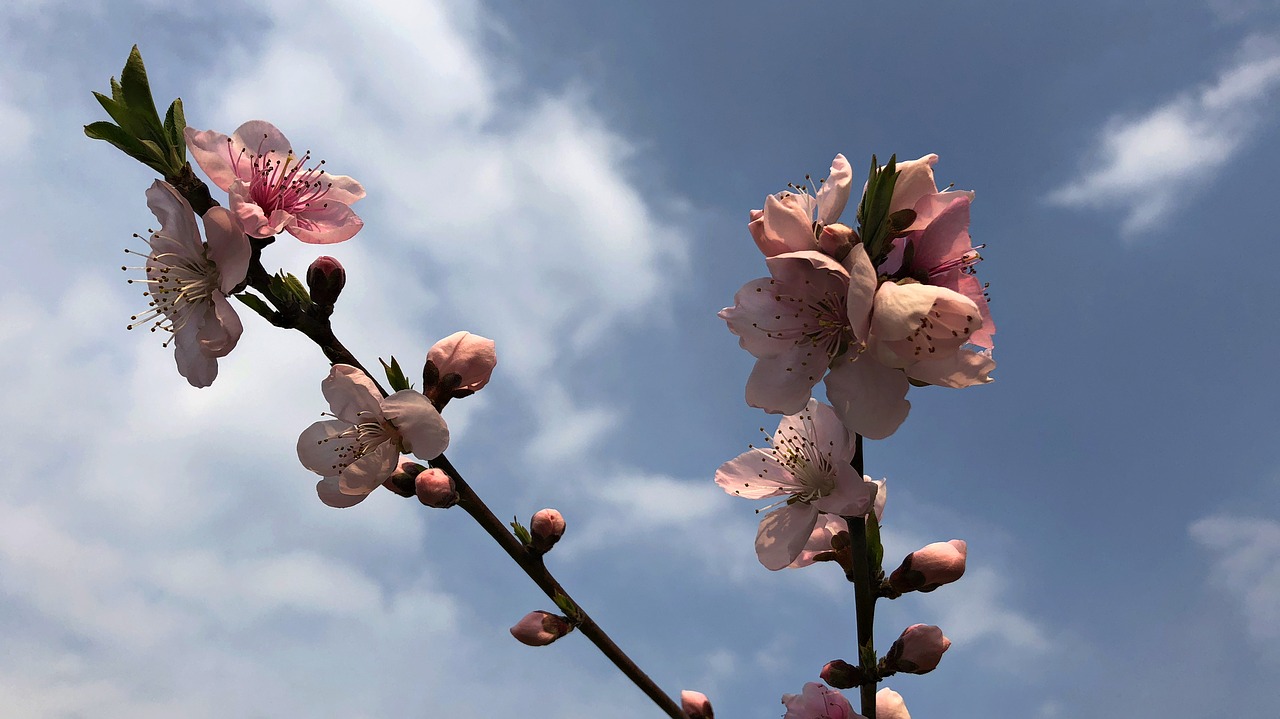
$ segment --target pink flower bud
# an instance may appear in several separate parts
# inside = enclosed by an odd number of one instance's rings
[[[346,277],[344,268],[335,258],[327,256],[320,256],[309,267],[306,274],[306,280],[313,302],[322,305],[334,305],[345,285]]]
[[[817,239],[820,251],[838,261],[843,261],[848,255],[854,242],[860,241],[856,232],[848,226],[838,223],[834,223],[823,227]]]
[[[535,513],[530,521],[531,549],[540,554],[546,553],[558,542],[565,532],[566,524],[560,512],[554,509],[548,508]]]
[[[448,474],[437,468],[425,469],[415,478],[415,488],[416,494],[422,504],[435,508],[448,508],[457,503],[458,499],[455,483]]]
[[[917,624],[906,629],[894,643],[885,657],[886,667],[892,671],[914,674],[926,674],[937,667],[943,654],[951,644],[938,626]]]
[[[444,377],[450,374],[460,375],[457,385],[452,391],[470,393],[478,390],[487,384],[496,365],[495,341],[462,330],[436,343],[428,352],[427,360],[434,365],[439,377]]]
[[[820,673],[820,678],[830,686],[839,689],[847,689],[859,686],[863,683],[863,673],[860,668],[852,665],[843,660],[833,660],[824,665]]]
[[[900,694],[886,687],[879,690],[876,695],[876,713],[877,719],[910,719],[910,715]]]
[[[688,719],[714,719],[714,715],[712,707],[707,697],[703,693],[687,690],[681,691],[681,702],[683,710]]]
[[[531,646],[543,646],[548,645],[572,631],[573,627],[565,617],[555,615],[545,611],[538,610],[529,613],[510,629],[512,636],[522,643]]]
[[[954,539],[947,542],[932,543],[906,556],[900,566],[894,570],[889,579],[891,586],[897,591],[903,593],[914,590],[929,592],[944,584],[956,581],[964,574],[967,554],[967,544],[962,540]]]
[[[403,459],[388,479],[384,481],[383,486],[401,496],[406,497],[415,496],[415,481],[417,476],[428,468],[411,460]]]

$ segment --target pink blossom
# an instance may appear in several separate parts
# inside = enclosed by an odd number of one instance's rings
[[[716,473],[715,482],[729,493],[749,499],[784,498],[766,509],[777,507],[762,519],[757,535],[756,548],[759,561],[769,570],[779,570],[794,562],[806,546],[821,513],[854,516],[866,513],[873,505],[874,489],[854,472],[850,464],[855,448],[853,437],[828,406],[811,399],[801,412],[783,417],[776,432],[769,440],[770,449],[754,448],[721,466]]]
[[[321,385],[335,419],[315,422],[300,435],[297,448],[301,464],[323,477],[316,487],[320,498],[329,506],[348,507],[359,502],[395,472],[402,452],[429,460],[438,456],[448,447],[449,433],[443,418],[426,397],[413,390],[403,390],[384,398],[370,379],[360,369],[337,363]]]
[[[967,555],[967,544],[964,540],[954,539],[947,542],[935,542],[907,555],[898,568],[893,571],[889,578],[890,583],[895,590],[903,593],[915,590],[929,593],[944,584],[956,581],[962,577],[965,571]]]
[[[797,568],[808,566],[823,559],[836,559],[829,554],[838,549],[837,535],[848,532],[847,522],[840,515],[830,514],[822,514],[811,533],[810,537],[802,551],[788,567]],[[887,480],[872,480],[864,475],[863,480],[875,489],[868,488],[874,492],[874,512],[878,522],[882,518],[887,496]],[[843,543],[843,547],[848,547],[847,538]]]
[[[861,715],[855,712],[848,700],[839,692],[816,682],[805,683],[801,694],[787,694],[782,697],[782,702],[787,709],[784,719],[862,719]]]
[[[363,222],[350,209],[349,205],[366,196],[363,187],[350,177],[330,174],[322,169],[323,160],[313,167],[306,167],[311,158],[309,151],[298,157],[283,134],[269,122],[254,120],[242,124],[230,137],[212,130],[200,131],[187,127],[184,136],[192,155],[213,183],[230,194],[230,209],[240,217],[248,233],[255,237],[268,237],[285,230],[304,242],[316,244],[336,243],[349,239],[361,229]]]
[[[763,210],[753,210],[750,214],[749,230],[761,251],[768,257],[792,252],[818,250],[817,238],[823,226],[836,223],[849,200],[852,172],[849,164],[843,155],[838,154],[832,162],[829,174],[815,194],[810,195],[807,188],[793,185],[796,192],[784,192],[768,196]]]
[[[453,373],[460,375],[460,383],[455,390],[459,391],[474,392],[484,387],[490,379],[497,362],[495,344],[493,340],[461,330],[435,343],[428,352],[427,360],[433,363],[441,376]]]
[[[165,344],[173,343],[178,372],[194,387],[207,387],[217,376],[217,358],[226,356],[235,347],[242,332],[242,325],[227,296],[245,279],[252,251],[237,218],[224,208],[212,207],[203,218],[207,243],[203,242],[195,223],[192,207],[171,185],[156,180],[146,193],[148,206],[162,226],[147,241],[150,247],[144,268],[146,279],[128,281],[145,283],[150,303],[145,313],[131,317],[130,329],[150,324],[151,331],[162,330],[172,334]]]
[[[880,689],[876,695],[876,713],[877,719],[910,719],[910,715],[900,694],[886,687]]]
[[[938,666],[943,655],[951,645],[950,641],[937,626],[917,624],[906,629],[893,644],[885,657],[885,664],[892,671],[915,674],[927,674]]]
[[[699,692],[687,690],[681,691],[681,699],[682,709],[688,719],[714,719],[714,713],[711,704],[706,696]]]

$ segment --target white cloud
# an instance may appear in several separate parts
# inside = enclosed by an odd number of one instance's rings
[[[1220,514],[1200,519],[1190,526],[1189,531],[1193,539],[1214,554],[1217,563],[1210,574],[1217,591],[1238,601],[1251,639],[1264,649],[1274,649],[1276,640],[1280,639],[1280,521]]]
[[[1113,116],[1102,129],[1090,161],[1077,178],[1047,195],[1050,202],[1071,207],[1116,208],[1125,212],[1121,230],[1128,236],[1155,228],[1160,218],[1178,207],[1186,198],[1225,171],[1264,125],[1275,92],[1280,86],[1280,52],[1270,40],[1255,38],[1245,43],[1239,62],[1221,73],[1214,84],[1186,92],[1138,116]]]

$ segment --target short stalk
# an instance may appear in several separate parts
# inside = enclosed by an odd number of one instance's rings
[[[860,686],[861,712],[866,719],[876,719],[877,666],[874,648],[873,632],[876,592],[872,585],[871,564],[867,539],[865,516],[844,517],[848,525],[853,565],[847,577],[854,583],[859,664],[864,676],[871,679]],[[855,454],[851,463],[860,479],[864,473],[864,458],[863,437],[855,434]]]

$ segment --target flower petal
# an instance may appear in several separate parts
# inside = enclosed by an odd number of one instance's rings
[[[227,135],[211,130],[200,131],[188,126],[184,131],[187,148],[197,163],[214,184],[225,192],[238,177],[232,160],[239,155],[239,149],[234,147]]]
[[[214,291],[201,322],[197,336],[201,350],[206,356],[216,358],[226,356],[234,349],[242,332],[242,325],[233,307],[222,293]]]
[[[250,243],[236,215],[223,207],[212,207],[203,216],[208,255],[217,267],[220,278],[220,288],[222,292],[228,294],[246,277],[251,255]]]
[[[774,333],[759,326],[760,318],[773,318],[777,304],[777,281],[766,276],[747,283],[734,296],[735,306],[722,309],[718,316],[726,322],[730,331],[739,337],[740,346],[755,357],[771,357],[779,355],[795,344],[794,340],[781,338]]]
[[[160,223],[162,232],[157,233],[176,243],[176,246],[157,247],[154,240],[150,243],[157,252],[176,252],[189,259],[199,259],[202,248],[200,237],[194,218],[194,213],[187,201],[168,183],[156,180],[146,192],[147,206]]]
[[[784,495],[790,492],[782,487],[790,485],[787,481],[789,474],[776,460],[771,451],[755,448],[725,463],[716,471],[715,482],[727,493],[749,499],[760,499]]]
[[[846,463],[836,465],[835,489],[832,493],[815,501],[814,506],[821,511],[842,516],[863,516],[873,509],[876,492],[876,485],[866,481],[854,471],[853,467]]]
[[[854,455],[856,448],[855,439],[830,406],[811,397],[802,411],[789,414],[781,419],[773,440],[774,446],[784,446],[796,437],[805,437],[824,453],[830,456],[833,465],[848,465]]]
[[[897,163],[899,175],[895,185],[889,212],[894,212],[904,209],[913,209],[920,198],[926,195],[938,193],[932,168],[939,158],[936,154],[930,154],[915,160],[910,160]]]
[[[449,430],[443,418],[430,401],[419,392],[410,389],[397,392],[381,401],[381,413],[399,434],[403,451],[427,460],[437,458],[449,445]]]
[[[341,433],[350,427],[350,423],[338,420],[324,420],[315,422],[302,432],[296,446],[299,459],[304,467],[322,476],[336,478],[339,472],[338,452],[353,452],[354,441],[334,439]]]
[[[952,355],[938,359],[920,361],[909,366],[906,370],[908,376],[917,380],[936,385],[954,388],[962,388],[990,382],[994,380],[990,375],[996,364],[988,352],[980,352],[962,349]]]
[[[249,186],[244,180],[236,180],[231,185],[229,192],[230,209],[240,220],[245,233],[256,238],[263,238],[275,235],[282,231],[288,222],[292,219],[292,215],[282,210],[274,210],[268,218],[263,208],[252,200]]]
[[[493,340],[461,330],[435,343],[427,353],[427,359],[435,365],[441,374],[456,373],[462,378],[458,389],[476,391],[484,387],[489,380],[497,362],[495,344]]]
[[[369,494],[393,474],[398,464],[399,452],[392,442],[384,441],[370,449],[363,455],[343,468],[338,478],[338,487],[343,494]]]
[[[284,229],[301,241],[313,244],[330,244],[345,241],[355,235],[363,227],[363,221],[344,203],[327,199],[318,206],[310,207],[297,211],[290,222],[285,225]]]
[[[340,491],[338,477],[325,477],[316,484],[316,491],[321,501],[328,506],[338,508],[347,508],[355,505],[367,498],[368,494],[346,494]]]
[[[263,120],[250,120],[240,125],[234,132],[232,138],[237,152],[243,148],[254,155],[262,157],[272,154],[278,154],[283,158],[292,152],[292,145],[278,128],[271,123]]]
[[[349,205],[365,197],[366,193],[363,187],[359,182],[348,176],[324,173],[322,181],[329,185],[325,194],[325,200],[334,201]]]
[[[767,257],[788,252],[817,250],[817,245],[813,230],[812,209],[813,199],[807,196],[790,193],[781,193],[766,198],[763,214],[765,246],[760,247]]]
[[[845,157],[841,154],[837,154],[833,160],[827,177],[816,194],[817,214],[817,221],[825,225],[836,222],[844,210],[850,195],[852,172],[850,165]]]
[[[794,345],[785,353],[776,357],[758,359],[748,379],[746,387],[746,402],[750,406],[762,409],[769,413],[794,414],[803,410],[810,399],[812,389],[826,372],[825,357],[812,358],[805,347]]]
[[[859,242],[845,259],[844,265],[849,275],[849,281],[846,311],[853,335],[864,344],[869,340],[871,322],[878,282],[877,273],[870,260],[863,245]]]
[[[887,367],[866,354],[837,362],[827,376],[825,384],[828,398],[835,412],[849,430],[871,439],[882,439],[891,435],[905,419],[910,409],[910,402],[905,399],[909,386],[906,375],[900,370]]]
[[[327,378],[322,381],[322,391],[330,406],[331,412],[338,418],[351,425],[383,416],[381,409],[381,394],[371,379],[361,370],[350,365],[338,364],[333,366]]]
[[[815,507],[803,501],[777,508],[762,519],[757,533],[756,544],[757,556],[762,565],[771,570],[776,571],[787,567],[799,556],[809,538],[816,523],[819,511]]]

